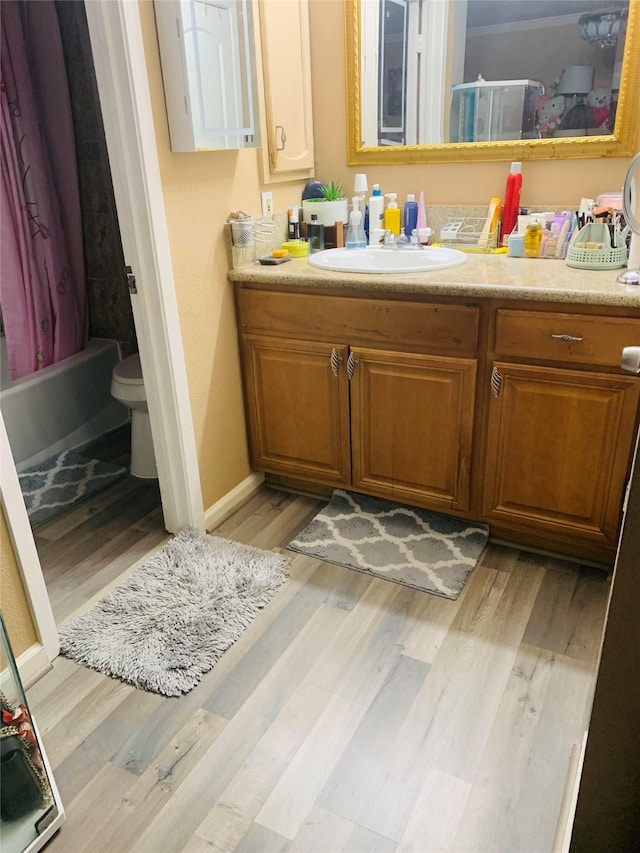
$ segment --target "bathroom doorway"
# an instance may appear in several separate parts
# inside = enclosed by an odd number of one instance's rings
[[[184,526],[204,527],[204,517],[180,332],[178,324],[153,126],[148,117],[150,106],[138,9],[119,1],[111,4],[87,4],[88,27],[94,50],[101,55],[95,63],[119,220],[126,238],[123,242],[127,262],[145,283],[144,294],[131,297],[135,327],[145,374],[151,419],[155,445],[158,438],[158,482],[166,530],[174,532]],[[31,535],[24,536],[23,516],[27,513],[15,496],[15,472],[12,477],[2,475],[3,503],[17,558],[22,567],[28,594],[41,605],[42,591],[38,586],[40,567],[34,572]],[[64,536],[58,547],[63,548]]]

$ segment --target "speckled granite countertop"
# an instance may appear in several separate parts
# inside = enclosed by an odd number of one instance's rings
[[[595,271],[574,269],[559,260],[512,258],[505,255],[489,255],[469,254],[466,264],[448,269],[426,273],[371,275],[323,271],[309,265],[306,257],[275,266],[262,265],[254,260],[229,271],[228,278],[232,281],[317,289],[399,293],[430,294],[440,296],[469,296],[579,304],[589,304],[625,307],[640,309],[640,287],[625,287],[615,280],[620,270]]]

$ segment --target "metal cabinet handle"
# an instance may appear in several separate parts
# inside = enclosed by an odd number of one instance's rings
[[[339,375],[339,370],[343,360],[342,356],[339,355],[335,348],[333,348],[330,359],[331,368],[333,373],[336,377]]]
[[[500,372],[495,365],[492,370],[490,382],[491,391],[494,398],[498,398],[500,396],[502,381],[502,376]]]
[[[287,136],[284,127],[281,125],[276,125],[275,130],[276,142],[277,144],[278,129],[280,129],[280,138],[281,144],[280,148],[276,143],[276,151],[284,150],[286,144]]]
[[[555,339],[561,340],[565,342],[578,342],[583,340],[583,336],[574,336],[567,334],[552,334],[551,337]]]
[[[351,380],[354,374],[356,368],[358,364],[358,360],[355,356],[352,350],[348,358],[347,367],[347,371],[348,379]]]

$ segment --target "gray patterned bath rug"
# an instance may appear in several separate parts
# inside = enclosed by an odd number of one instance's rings
[[[471,572],[477,563],[488,540],[489,526],[343,490],[335,490],[330,501],[287,547],[292,550],[330,562],[403,584],[452,600],[458,597]]]
[[[127,468],[86,457],[74,450],[68,450],[49,458],[43,462],[27,469],[18,475],[28,514],[31,527],[35,528],[68,509],[77,502],[110,485],[127,474]]]

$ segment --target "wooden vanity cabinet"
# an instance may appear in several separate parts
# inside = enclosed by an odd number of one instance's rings
[[[640,339],[639,319],[498,308],[495,317],[487,423],[486,463],[484,479],[483,516],[491,524],[494,535],[546,545],[552,549],[609,562],[616,546],[622,502],[636,427],[640,381],[618,370],[622,347]]]
[[[568,313],[546,303],[397,296],[366,293],[360,296],[298,290],[280,291],[249,284],[236,286],[251,460],[255,469],[306,483],[348,487],[376,496],[489,522],[495,537],[609,564],[613,561],[640,401],[640,379],[620,370],[622,347],[640,343],[640,311],[583,305]]]
[[[471,469],[477,366],[475,355],[478,338],[478,308],[474,306],[241,289],[237,289],[237,298],[251,462],[257,470],[321,484],[348,487],[382,497],[447,511],[466,512],[470,507]]]

